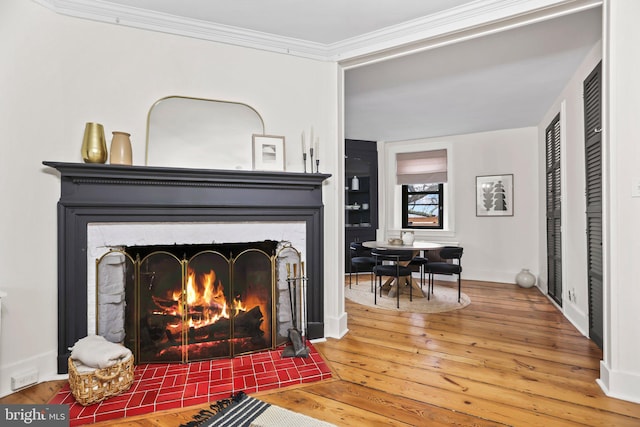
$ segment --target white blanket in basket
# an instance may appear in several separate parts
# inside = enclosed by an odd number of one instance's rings
[[[90,335],[77,341],[72,348],[71,359],[86,367],[93,369],[101,369],[113,366],[118,363],[129,358],[132,354],[130,350],[124,346],[107,341],[104,337],[97,335]]]

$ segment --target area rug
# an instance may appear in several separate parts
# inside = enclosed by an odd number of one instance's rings
[[[345,297],[356,303],[371,307],[404,312],[427,313],[439,313],[461,309],[469,305],[471,302],[470,298],[464,293],[461,294],[460,302],[458,303],[458,294],[457,283],[452,283],[448,285],[435,284],[433,292],[429,299],[425,298],[419,298],[414,295],[413,302],[409,300],[408,288],[400,294],[400,309],[397,308],[397,304],[396,297],[389,297],[384,289],[381,298],[378,289],[377,304],[374,306],[374,296],[371,290],[371,286],[370,281],[360,279],[357,286],[353,281],[350,289],[348,283],[345,288]],[[426,295],[426,285],[424,291]]]
[[[211,405],[209,409],[202,410],[193,417],[193,421],[181,425],[180,427],[267,427],[335,427],[335,425],[264,402],[249,396],[242,391],[226,399],[221,400]]]
[[[331,370],[311,343],[307,343],[311,351],[308,357],[282,357],[284,346],[273,350],[244,355],[229,359],[218,359],[184,364],[178,363],[138,364],[134,370],[134,381],[130,389],[118,395],[88,406],[82,406],[75,399],[67,383],[49,402],[55,404],[69,404],[70,427],[86,424],[144,414],[167,409],[176,409],[218,401],[240,391],[251,393],[317,381],[331,378]]]

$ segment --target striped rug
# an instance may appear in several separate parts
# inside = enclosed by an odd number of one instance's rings
[[[304,427],[335,427],[335,425],[267,403],[251,397],[242,392],[240,392],[230,398],[221,400],[211,405],[209,409],[200,411],[191,422],[182,425],[181,427]]]

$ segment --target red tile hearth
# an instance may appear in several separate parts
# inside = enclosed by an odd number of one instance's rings
[[[130,389],[119,395],[85,407],[76,402],[68,385],[59,391],[49,403],[70,405],[70,426],[75,426],[169,409],[180,408],[212,402],[228,397],[233,393],[243,390],[246,394],[331,378],[330,370],[315,348],[310,343],[311,354],[306,358],[283,358],[281,354],[284,348],[241,356],[231,359],[222,359],[184,364],[142,364],[135,367],[135,379]]]

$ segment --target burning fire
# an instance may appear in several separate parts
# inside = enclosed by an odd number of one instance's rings
[[[149,333],[141,336],[150,341],[151,351],[157,352],[151,360],[164,360],[165,356],[172,360],[183,359],[188,354],[189,359],[203,359],[231,354],[237,354],[266,347],[272,339],[271,328],[271,313],[269,305],[271,303],[272,284],[264,283],[268,277],[263,274],[251,274],[249,281],[240,280],[241,285],[234,291],[231,284],[227,285],[224,276],[218,277],[214,269],[209,266],[202,268],[194,268],[187,263],[187,271],[178,284],[173,280],[165,282],[171,289],[149,295],[153,303],[148,309],[143,325]],[[238,270],[241,278],[245,276],[245,270]]]
[[[269,319],[264,317],[268,299],[263,286],[249,284],[239,293],[232,297],[225,296],[225,287],[222,280],[218,278],[214,270],[210,269],[208,273],[197,273],[192,267],[188,266],[183,288],[174,288],[163,296],[150,295],[156,307],[152,308],[148,321],[164,328],[164,332],[155,331],[158,339],[165,340],[167,344],[182,342],[186,337],[180,334],[188,333],[188,344],[198,345],[231,338],[248,339],[252,345],[257,345],[252,340],[263,337],[267,331]]]
[[[239,297],[235,297],[229,304],[224,294],[224,288],[220,280],[217,280],[215,271],[211,270],[207,273],[200,274],[198,278],[195,272],[189,267],[187,274],[186,291],[187,316],[188,326],[197,328],[215,323],[222,318],[228,319],[247,309]],[[174,301],[180,301],[181,294],[181,290],[175,290],[172,297]],[[177,307],[177,314],[183,316],[183,305],[179,304]]]

